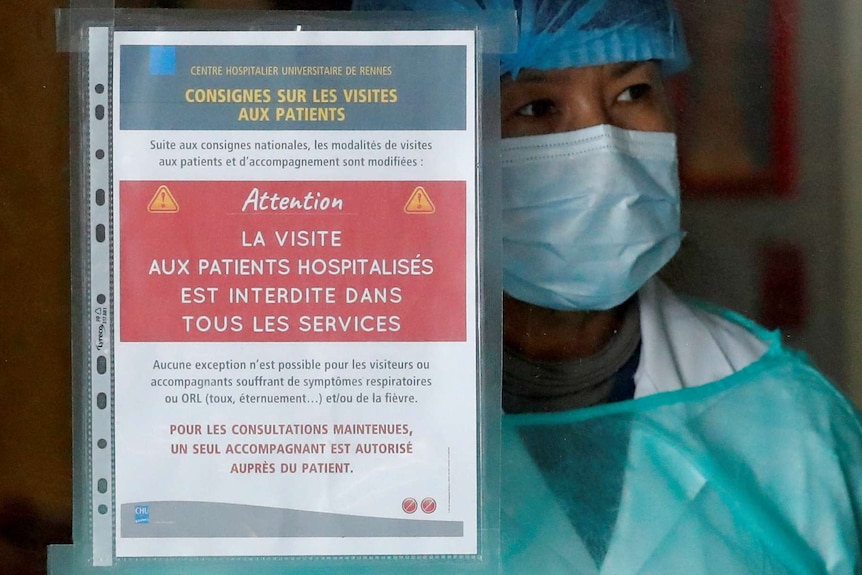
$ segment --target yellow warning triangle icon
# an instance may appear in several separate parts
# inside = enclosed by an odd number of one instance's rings
[[[147,208],[150,213],[175,213],[179,211],[179,206],[168,187],[164,185],[161,185],[156,192]]]
[[[417,186],[414,190],[404,209],[405,213],[418,214],[430,214],[435,213],[436,209],[423,186]]]

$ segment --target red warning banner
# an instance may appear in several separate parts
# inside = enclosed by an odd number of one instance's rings
[[[121,181],[119,206],[120,340],[127,342],[166,341],[274,342],[279,341],[464,341],[466,337],[466,184],[462,182],[201,182]]]

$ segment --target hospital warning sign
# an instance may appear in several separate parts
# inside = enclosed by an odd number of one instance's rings
[[[120,187],[120,340],[131,342],[182,341],[308,341],[464,341],[466,337],[466,182],[168,182],[124,181]]]

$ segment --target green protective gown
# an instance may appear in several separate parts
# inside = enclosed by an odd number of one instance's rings
[[[616,404],[554,414],[509,415],[504,417],[502,512],[504,573],[646,575],[728,575],[817,574],[850,575],[862,573],[859,538],[862,531],[862,426],[856,410],[802,355],[783,348],[779,337],[726,312],[726,317],[752,330],[771,346],[759,361],[717,382]]]

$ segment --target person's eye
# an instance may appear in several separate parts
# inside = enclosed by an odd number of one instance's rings
[[[617,98],[617,102],[633,102],[645,98],[651,92],[652,88],[648,83],[640,83],[639,84],[635,84],[623,90]]]
[[[540,99],[531,102],[522,107],[517,110],[517,115],[522,116],[540,118],[552,113],[556,110],[554,103],[548,99]]]

